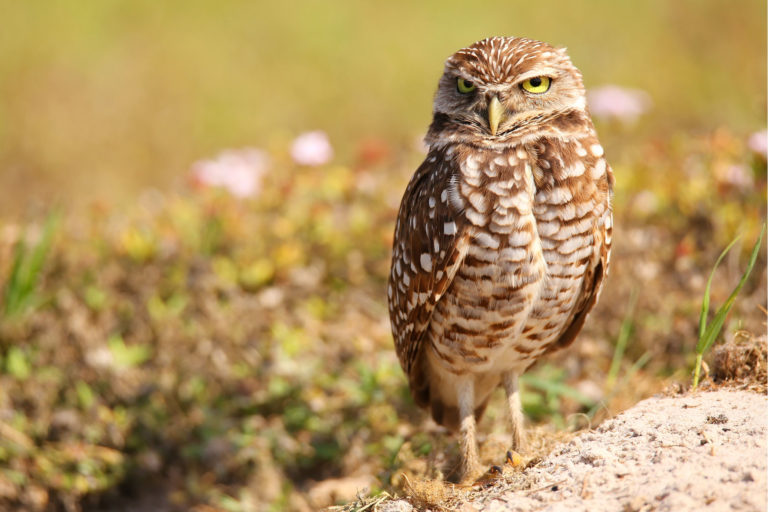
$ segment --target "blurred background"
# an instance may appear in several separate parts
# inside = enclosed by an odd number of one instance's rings
[[[334,142],[342,162],[354,155],[360,140],[369,137],[382,138],[401,151],[409,148],[430,122],[432,96],[445,59],[455,50],[492,34],[525,36],[568,47],[574,63],[583,71],[587,88],[609,83],[646,91],[655,105],[640,133],[670,136],[682,132],[700,132],[724,126],[747,133],[764,127],[766,78],[764,1],[746,0],[736,5],[717,0],[668,2],[657,0],[636,4],[609,1],[537,3],[494,1],[475,6],[460,2],[283,2],[273,3],[234,1],[214,7],[206,1],[166,2],[108,0],[103,2],[5,2],[0,49],[0,207],[5,214],[21,213],[33,203],[54,201],[79,205],[93,199],[127,201],[148,186],[169,187],[181,180],[191,163],[227,147],[280,145],[282,141],[308,129],[324,129]],[[631,143],[635,135],[611,139],[612,144]]]
[[[353,500],[357,494],[402,493],[403,478],[444,478],[455,464],[455,443],[414,407],[393,351],[384,294],[395,215],[405,184],[425,154],[420,141],[430,121],[432,97],[445,59],[456,50],[490,35],[519,35],[566,47],[583,74],[598,132],[616,175],[616,237],[611,273],[599,304],[573,348],[536,366],[524,380],[524,408],[538,439],[597,423],[673,383],[689,384],[707,278],[720,251],[737,236],[742,236],[713,276],[711,313],[724,302],[742,275],[766,212],[766,4],[758,0],[484,2],[422,1],[168,2],[104,0],[72,2],[2,2],[0,57],[0,508],[27,510],[305,510]],[[718,343],[743,343],[765,336],[765,254],[763,250],[727,321]],[[481,424],[489,463],[502,457],[505,437],[504,409],[498,399]]]

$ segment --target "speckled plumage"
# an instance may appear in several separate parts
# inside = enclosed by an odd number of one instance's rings
[[[597,299],[608,265],[612,225],[611,202],[613,178],[587,111],[581,76],[564,51],[544,43],[520,38],[488,38],[459,51],[447,60],[434,102],[434,116],[426,140],[430,151],[404,192],[396,227],[388,292],[390,315],[396,350],[417,404],[430,408],[435,421],[451,428],[461,428],[465,476],[478,472],[473,423],[482,414],[492,391],[502,383],[508,392],[514,442],[520,444],[522,424],[516,378],[545,353],[570,345]],[[551,79],[548,91],[532,95],[520,85],[535,76]],[[491,121],[492,100],[504,111],[496,128]],[[459,77],[476,87],[471,93],[460,93],[455,85]]]

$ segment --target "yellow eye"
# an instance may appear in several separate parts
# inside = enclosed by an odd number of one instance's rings
[[[521,86],[525,91],[536,94],[540,94],[546,92],[550,87],[551,83],[551,79],[548,77],[534,77],[523,82]]]
[[[465,94],[472,92],[476,89],[476,85],[472,82],[464,80],[463,78],[459,77],[457,80],[457,88],[460,93]]]

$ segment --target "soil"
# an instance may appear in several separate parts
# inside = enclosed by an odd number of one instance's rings
[[[767,395],[740,390],[720,389],[712,392],[699,392],[677,397],[659,396],[645,400],[594,430],[577,436],[556,449],[541,462],[523,471],[514,471],[485,489],[453,493],[448,506],[418,507],[437,509],[504,511],[625,511],[629,512],[706,510],[766,511],[766,482],[768,399]],[[376,510],[389,512],[414,510],[410,501],[398,500],[378,504]]]

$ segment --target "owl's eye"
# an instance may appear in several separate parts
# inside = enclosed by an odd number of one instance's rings
[[[541,76],[543,77],[535,77],[522,82],[521,86],[525,91],[536,94],[541,94],[547,91],[550,87],[551,83],[551,79],[548,77]]]
[[[460,93],[465,94],[472,92],[476,89],[476,85],[473,82],[465,80],[459,76],[457,79],[457,88]]]

